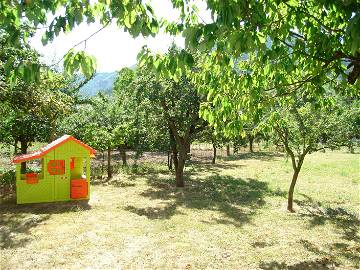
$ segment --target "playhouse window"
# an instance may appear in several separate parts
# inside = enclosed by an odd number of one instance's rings
[[[65,173],[65,161],[63,160],[50,160],[48,164],[48,171],[50,175],[61,175]]]
[[[23,174],[28,173],[41,173],[42,169],[42,160],[40,159],[32,159],[34,160],[29,160],[24,162],[23,161],[24,165],[22,165],[21,173]]]
[[[42,179],[43,177],[43,160],[41,159],[32,159],[34,160],[30,160],[22,162],[20,166],[21,166],[20,172],[21,174],[21,179],[24,180],[31,178]]]

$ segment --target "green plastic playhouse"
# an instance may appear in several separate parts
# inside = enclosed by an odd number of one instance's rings
[[[17,156],[12,160],[16,165],[16,192],[18,204],[61,201],[80,200],[88,200],[90,195],[90,158],[95,156],[96,151],[82,142],[69,135],[64,135],[46,146],[32,153]],[[28,172],[22,171],[22,162],[33,162],[35,161],[40,164],[41,172]]]

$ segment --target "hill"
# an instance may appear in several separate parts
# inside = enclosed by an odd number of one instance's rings
[[[82,96],[89,97],[94,96],[99,92],[107,93],[111,94],[112,93],[113,85],[115,81],[117,76],[117,72],[100,72],[102,73],[97,73],[91,80],[80,89],[80,93]]]

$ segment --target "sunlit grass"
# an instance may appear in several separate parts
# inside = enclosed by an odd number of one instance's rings
[[[182,189],[175,188],[172,174],[168,172],[165,164],[143,164],[137,169],[121,169],[111,182],[93,185],[89,205],[66,204],[50,204],[19,206],[9,203],[0,206],[1,248],[0,269],[69,268],[75,269],[84,268],[167,268],[195,269],[199,268],[236,269],[282,269],[288,267],[292,269],[325,269],[337,267],[344,269],[356,269],[360,267],[359,204],[359,155],[335,152],[310,154],[305,161],[295,192],[295,214],[289,214],[286,210],[286,194],[292,173],[291,164],[283,155],[267,153],[244,154],[232,157],[222,157],[214,167],[205,159],[188,164],[186,171],[186,187]]]

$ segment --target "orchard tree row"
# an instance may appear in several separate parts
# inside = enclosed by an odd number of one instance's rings
[[[213,164],[216,160],[216,151],[218,147],[233,145],[235,149],[247,143],[252,153],[254,139],[270,141],[275,145],[283,148],[291,160],[293,168],[293,175],[289,189],[288,208],[292,211],[293,191],[306,155],[327,148],[335,149],[346,145],[352,152],[359,138],[359,100],[352,98],[346,98],[329,87],[319,99],[295,92],[282,98],[278,98],[265,106],[257,106],[251,113],[240,109],[236,112],[226,112],[232,115],[225,118],[225,112],[231,104],[230,98],[225,105],[223,97],[214,103],[209,103],[209,93],[203,92],[202,85],[197,84],[198,74],[201,70],[201,61],[206,61],[206,57],[197,52],[193,54],[196,61],[193,70],[176,79],[158,72],[149,66],[140,66],[140,62],[135,69],[125,68],[119,71],[112,95],[106,96],[100,93],[95,97],[84,99],[79,96],[78,90],[86,81],[73,76],[67,76],[55,70],[41,74],[38,82],[28,83],[20,79],[13,84],[4,80],[1,98],[2,118],[0,129],[3,143],[14,145],[17,152],[19,144],[21,153],[26,153],[29,146],[36,141],[47,142],[66,132],[82,140],[101,152],[107,153],[107,168],[108,178],[112,178],[111,160],[112,150],[119,150],[123,165],[127,165],[127,150],[133,150],[138,157],[145,151],[167,152],[169,156],[169,169],[174,165],[176,186],[181,187],[185,185],[183,176],[186,162],[189,158],[191,144],[195,141],[210,143],[213,147]],[[33,57],[31,61],[39,61],[36,52],[24,47],[21,53],[27,57]],[[173,45],[165,57],[171,58],[184,51]],[[223,109],[216,112],[219,101]],[[223,113],[223,118],[213,115],[217,113]]]

